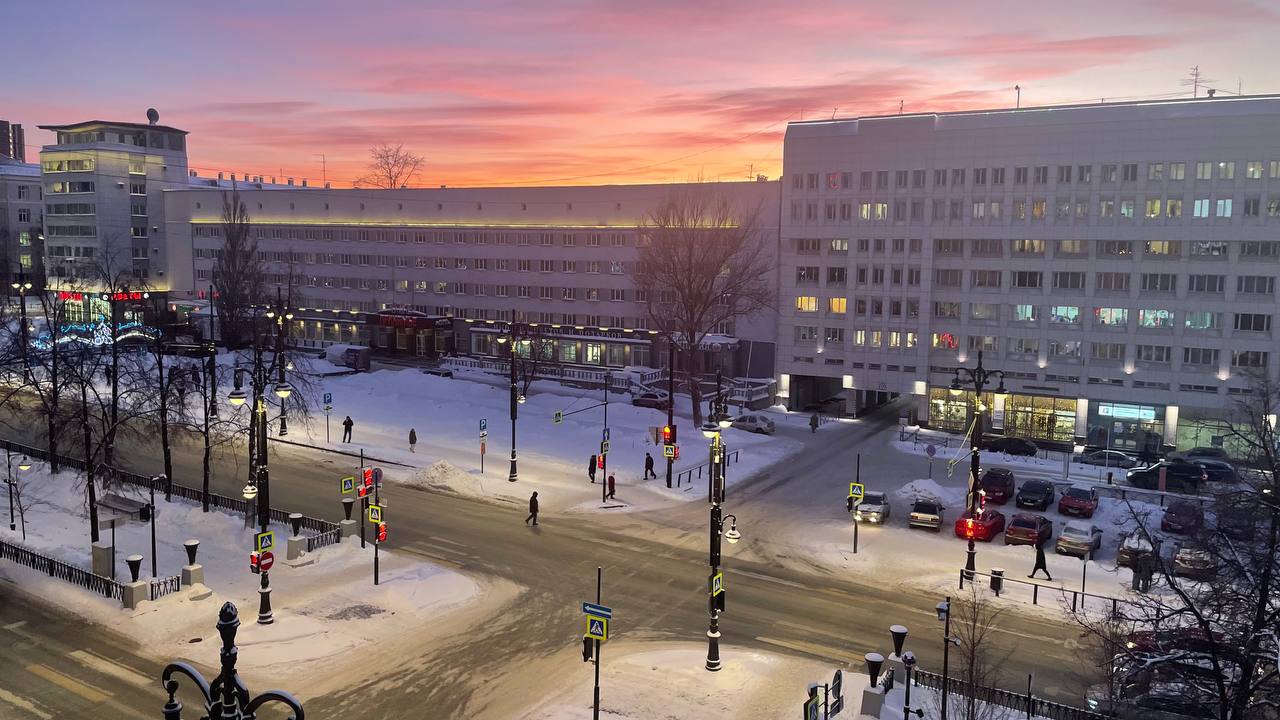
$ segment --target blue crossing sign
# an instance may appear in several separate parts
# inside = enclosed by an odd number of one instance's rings
[[[612,609],[608,607],[593,603],[583,602],[582,605],[583,614],[599,616],[608,619],[612,619]]]

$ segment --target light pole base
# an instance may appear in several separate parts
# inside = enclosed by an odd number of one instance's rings
[[[517,482],[518,480],[517,461],[514,452],[510,460],[510,464],[508,480],[510,482]]]
[[[973,581],[976,569],[976,549],[973,541],[970,539],[966,553],[966,561],[964,573],[964,577],[966,581]]]
[[[260,605],[257,623],[265,625],[274,623],[273,613],[271,605],[271,590],[266,573],[263,573],[262,583],[259,590],[260,596]]]
[[[708,642],[708,654],[705,666],[707,671],[715,672],[720,670],[722,666],[719,654],[718,641],[721,634],[716,630],[710,630],[707,632]]]

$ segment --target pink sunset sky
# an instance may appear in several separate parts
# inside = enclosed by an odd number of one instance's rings
[[[358,177],[374,142],[402,143],[428,159],[415,185],[493,185],[664,181],[780,174],[782,134],[788,121],[824,117],[907,112],[1013,106],[1015,84],[1021,84],[1023,105],[1191,95],[1182,82],[1195,64],[1221,93],[1280,91],[1280,5],[1264,0],[1080,0],[1069,3],[935,0],[783,2],[779,0],[581,0],[412,2],[352,1],[90,2],[71,0],[54,4],[27,2],[6,7],[3,21],[22,31],[7,33],[0,54],[6,68],[0,117],[28,126],[28,160],[51,136],[33,126],[96,119],[143,122],[146,107],[157,107],[162,123],[188,130],[191,165],[205,175],[222,171],[321,179],[323,154],[328,179],[340,187]]]

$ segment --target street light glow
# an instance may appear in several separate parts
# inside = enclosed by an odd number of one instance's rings
[[[286,399],[291,395],[292,389],[291,385],[287,382],[280,382],[274,386],[274,392],[276,396],[282,399]]]
[[[33,465],[25,454],[18,464],[19,471],[24,471],[29,470]]]
[[[235,388],[229,393],[228,398],[231,405],[238,407],[244,405],[247,399],[247,392],[242,388]]]

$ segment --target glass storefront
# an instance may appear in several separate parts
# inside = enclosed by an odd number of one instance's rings
[[[1106,402],[1096,402],[1090,404],[1087,426],[1087,445],[1133,452],[1158,454],[1163,447],[1165,406],[1138,405]]]
[[[974,395],[973,391],[966,391],[958,395],[952,395],[947,387],[931,387],[929,391],[929,427],[958,432],[966,432],[969,426]],[[982,395],[984,407],[991,408],[994,401],[992,393],[987,392]],[[989,421],[985,427],[990,428]]]
[[[1074,438],[1076,411],[1076,400],[1069,398],[1062,398],[1013,394],[1008,396],[1005,402],[1004,419],[1004,431],[1006,435],[1041,440],[1072,442]]]

